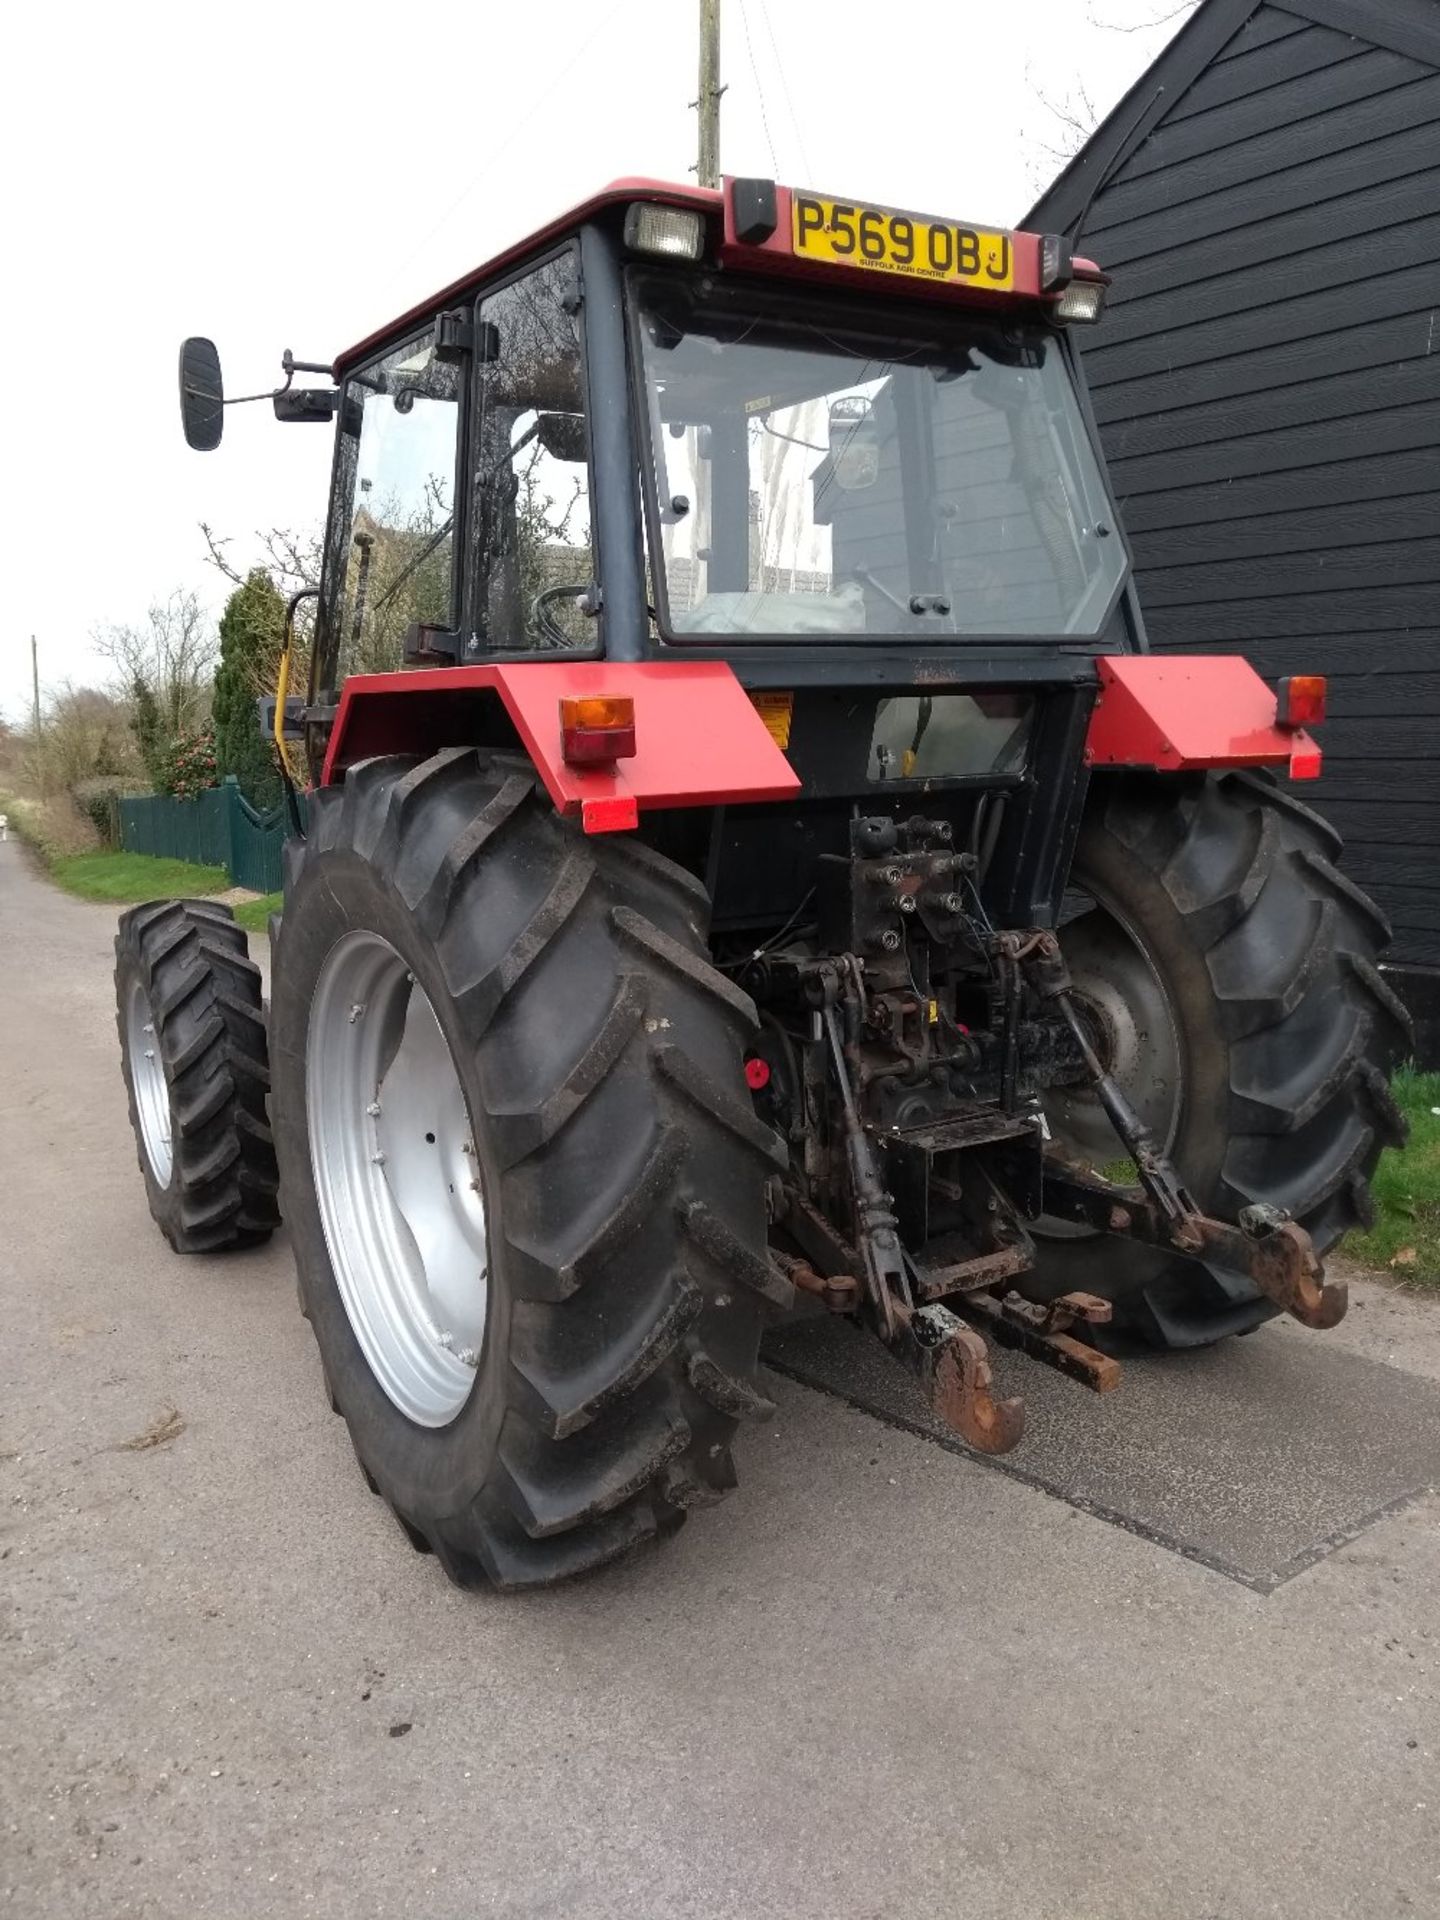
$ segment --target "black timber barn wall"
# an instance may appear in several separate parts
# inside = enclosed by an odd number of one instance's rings
[[[1347,838],[1346,868],[1379,899],[1395,926],[1389,957],[1422,1019],[1435,995],[1425,1052],[1440,1047],[1440,854],[1440,0],[1207,0],[1023,224],[1065,231],[1100,180],[1078,247],[1115,275],[1108,315],[1085,343],[1084,359],[1137,574],[1151,645],[1158,650],[1243,652],[1265,677],[1311,669],[1331,679],[1322,780],[1296,792],[1322,809]]]

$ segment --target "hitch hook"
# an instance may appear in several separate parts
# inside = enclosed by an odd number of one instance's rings
[[[987,1346],[981,1334],[942,1306],[931,1305],[912,1310],[897,1300],[894,1310],[905,1335],[895,1349],[916,1377],[936,1414],[976,1451],[992,1455],[1007,1453],[1019,1443],[1025,1428],[1024,1402],[1018,1398],[995,1399]]]
[[[1238,1217],[1242,1233],[1255,1245],[1248,1271],[1262,1292],[1301,1323],[1318,1331],[1332,1328],[1344,1318],[1348,1307],[1348,1286],[1343,1279],[1327,1277],[1308,1233],[1279,1209],[1261,1203],[1242,1208]]]

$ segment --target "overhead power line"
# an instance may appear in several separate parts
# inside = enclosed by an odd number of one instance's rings
[[[531,106],[527,108],[497,144],[486,156],[466,186],[416,242],[412,249],[395,270],[397,275],[404,272],[434,236],[441,231],[471,196],[496,164],[522,134],[529,132],[541,108]],[[629,0],[615,0],[577,46],[569,60],[552,75],[547,75],[543,97],[543,110],[552,110],[559,85],[575,70]]]
[[[764,86],[756,60],[752,41],[746,0],[740,0],[740,9],[748,57],[755,84],[762,126],[770,156],[773,176],[779,177],[780,169],[766,109]]]
[[[799,119],[796,113],[783,62],[779,50],[769,12],[767,0],[759,0],[762,15],[795,137],[802,164],[805,170],[807,185],[812,182],[814,176]]]

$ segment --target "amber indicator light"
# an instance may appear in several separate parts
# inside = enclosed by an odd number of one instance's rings
[[[634,700],[628,697],[580,696],[561,698],[559,703],[563,758],[576,765],[607,763],[636,755]]]

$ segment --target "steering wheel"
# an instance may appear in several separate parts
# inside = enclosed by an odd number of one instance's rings
[[[531,626],[553,646],[567,648],[573,645],[571,638],[549,618],[549,607],[561,600],[591,595],[594,582],[588,582],[555,586],[539,591],[532,600],[529,617]]]

